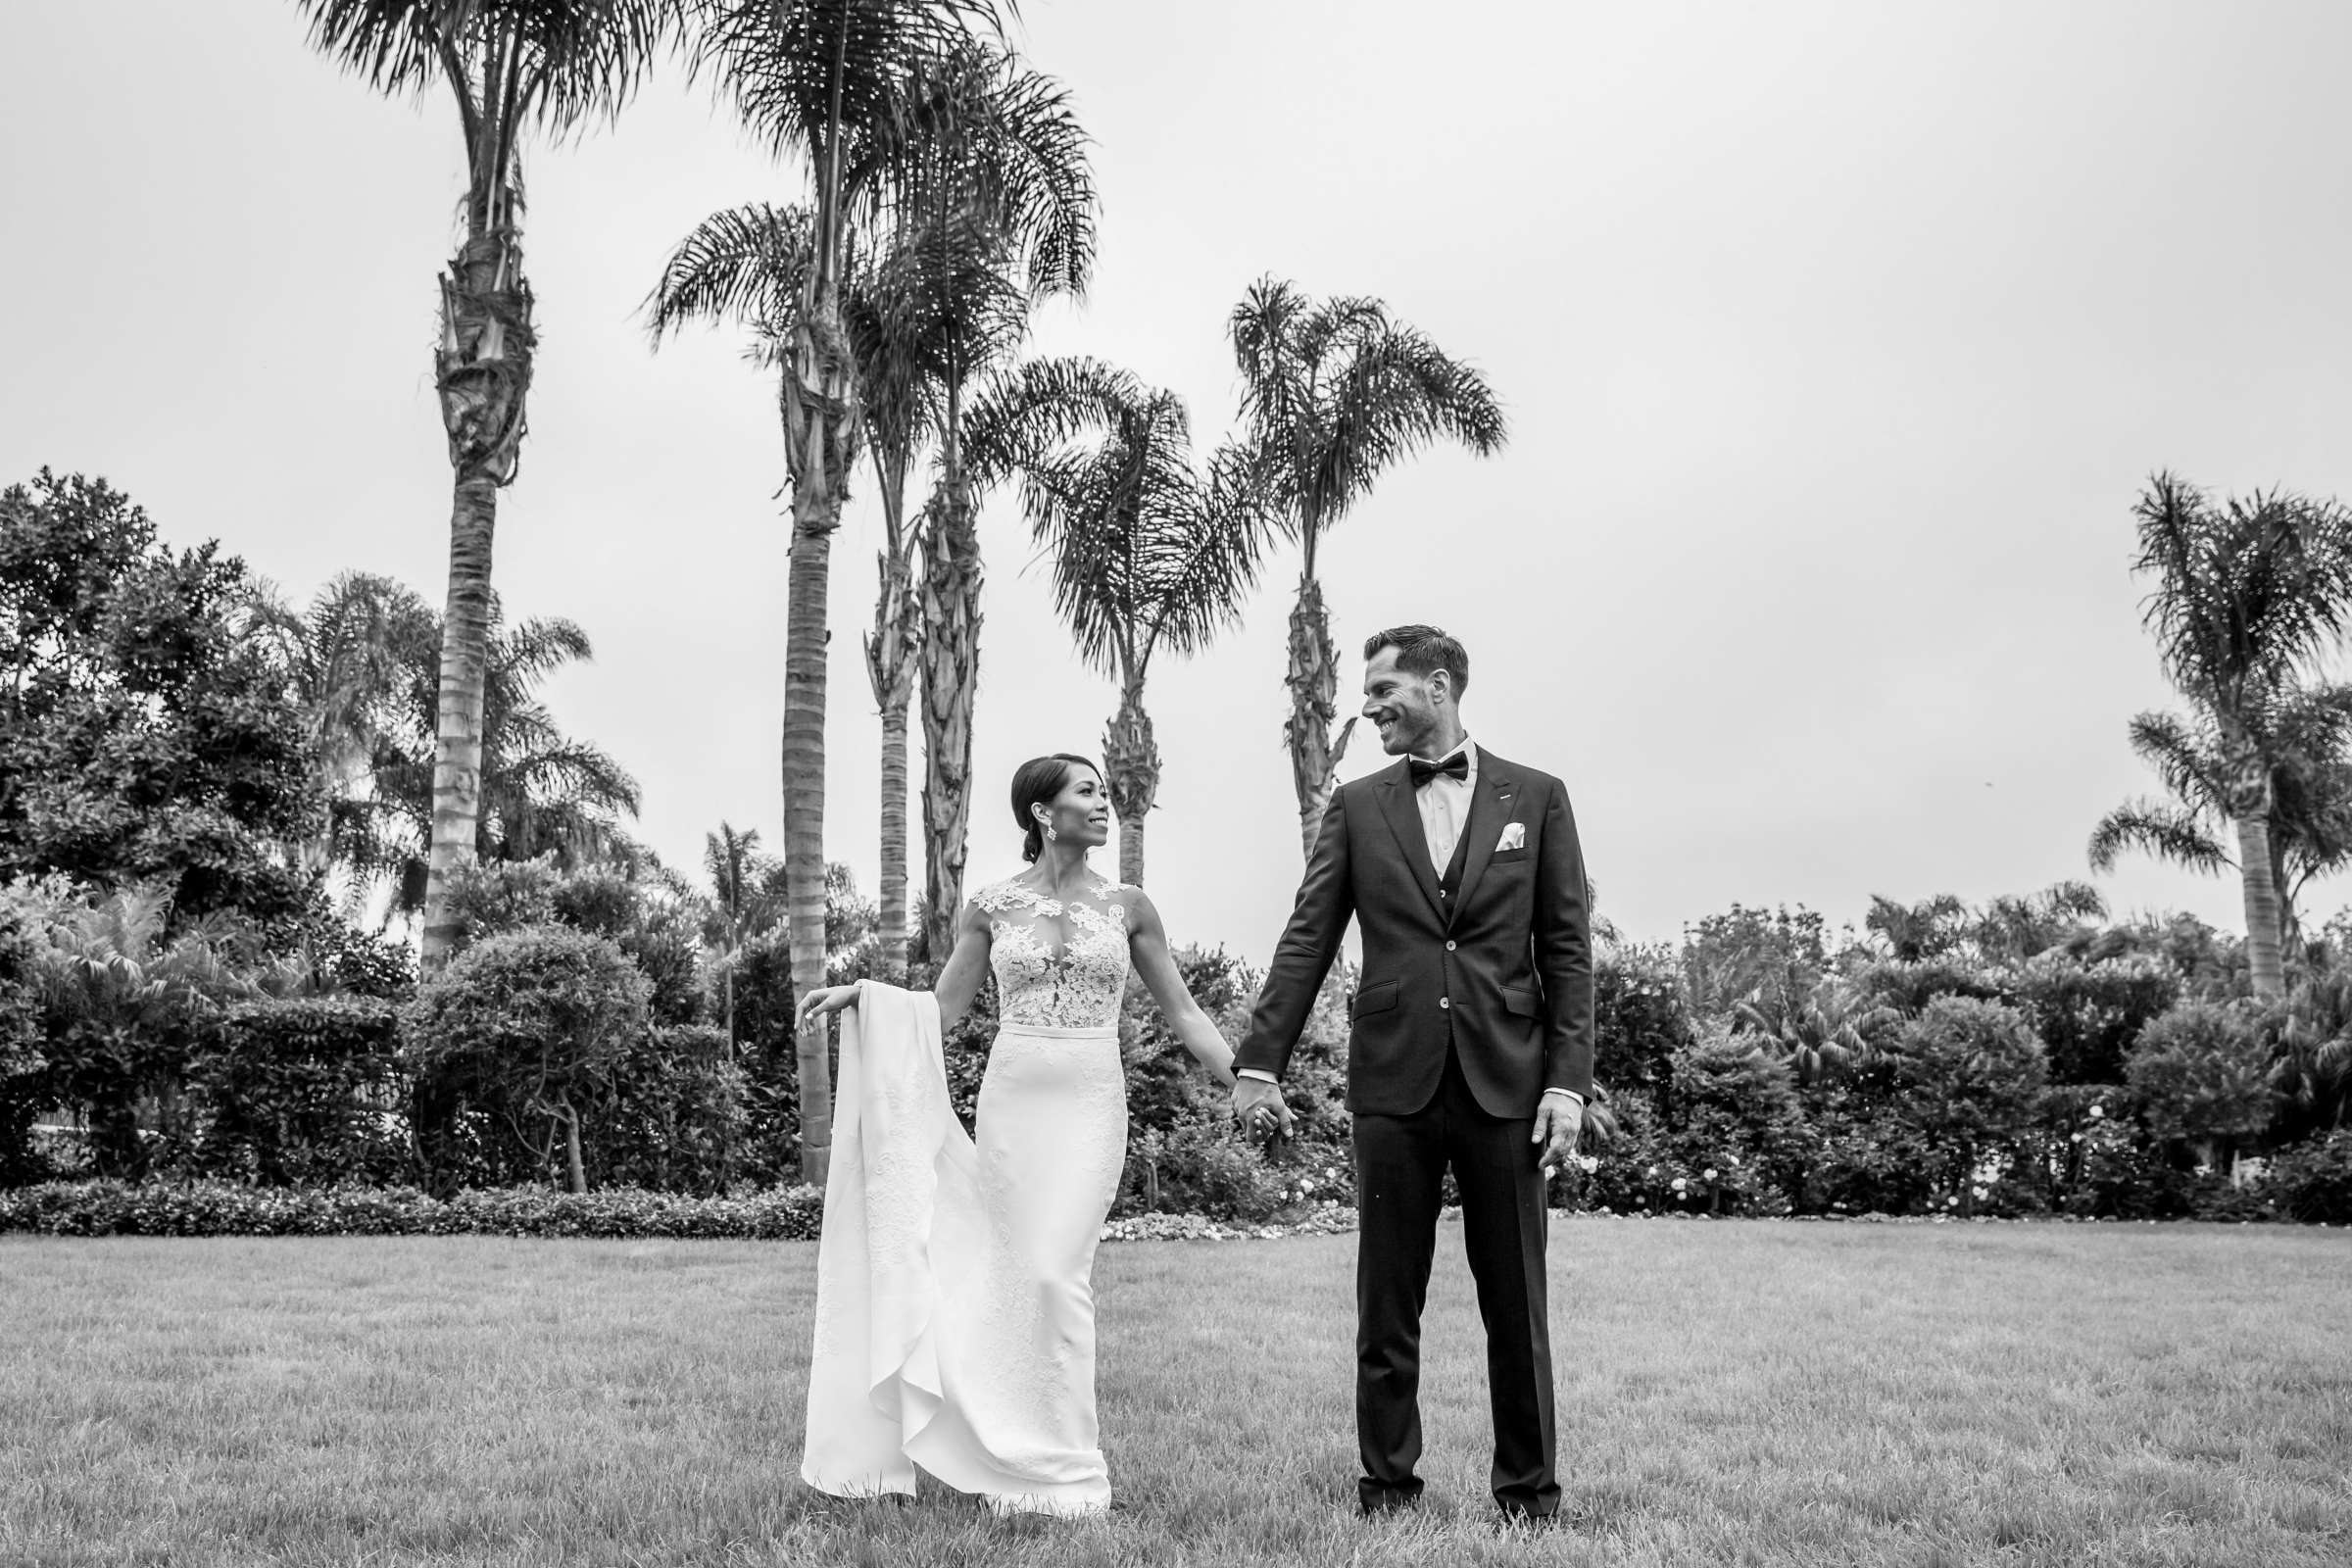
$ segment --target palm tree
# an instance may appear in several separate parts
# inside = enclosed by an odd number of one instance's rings
[[[712,884],[710,935],[719,951],[723,967],[723,1005],[725,1033],[731,1057],[735,1040],[735,972],[738,951],[752,928],[760,879],[760,835],[756,829],[737,831],[723,820],[717,833],[706,835],[705,866]]]
[[[1873,894],[1864,928],[1882,938],[1891,957],[1904,961],[1919,961],[1946,952],[1958,942],[1960,925],[1967,912],[1965,903],[1956,895],[1946,893],[1910,905]]]
[[[1986,963],[2015,965],[2084,935],[2090,923],[2105,919],[2109,911],[2103,895],[2086,883],[2063,880],[2034,895],[1996,895],[1977,913],[1968,935]]]
[[[2352,866],[2352,686],[2295,681],[2281,694],[2268,716],[2266,753],[2270,769],[2270,808],[2266,824],[2273,882],[2278,889],[2279,941],[2284,952],[2295,950],[2300,928],[2298,902],[2311,879]],[[2134,800],[2109,812],[2095,827],[2087,847],[2090,865],[2100,873],[2111,871],[2123,853],[2131,849],[2211,875],[2237,866],[2227,845],[2233,778],[2216,727],[2209,719],[2146,711],[2133,717],[2130,744],[2157,772],[2171,800]]]
[[[479,801],[470,861],[528,859],[551,854],[566,863],[639,855],[616,820],[636,813],[641,800],[637,783],[609,753],[565,734],[534,691],[547,674],[594,654],[584,630],[566,619],[534,619],[509,630],[495,594],[490,605],[482,710]],[[406,620],[394,654],[394,689],[372,705],[376,716],[364,792],[344,791],[336,806],[337,858],[355,877],[355,894],[370,883],[389,880],[394,891],[389,912],[420,913],[429,886],[426,856],[436,818],[432,739],[438,732],[440,627],[427,611],[421,627]]]
[[[349,864],[368,832],[368,806],[361,794],[380,752],[405,720],[401,694],[411,683],[410,672],[421,653],[437,659],[438,623],[426,601],[405,585],[378,574],[349,571],[337,575],[301,611],[294,610],[267,585],[255,596],[255,632],[274,640],[291,684],[289,697],[304,714],[328,817],[318,838],[297,849],[302,860],[316,873],[335,863]]]
[[[1823,976],[1805,995],[1776,1000],[1761,990],[1734,1005],[1735,1023],[1769,1040],[1781,1058],[1789,1062],[1800,1084],[1812,1084],[1832,1069],[1841,1069],[1871,1054],[1873,1033],[1900,1017],[1895,1008],[1872,1004],[1838,976]]]
[[[878,222],[904,185],[904,163],[896,156],[920,63],[941,59],[965,40],[968,22],[996,23],[993,0],[697,0],[696,72],[711,74],[742,122],[783,158],[806,157],[811,177],[807,262],[793,308],[780,318],[781,412],[792,499],[782,758],[789,936],[794,986],[802,992],[824,984],[824,759],[830,551],[864,424],[857,357],[842,304],[853,227]],[[798,1044],[804,1177],[822,1183],[830,1146],[831,1102],[826,1041],[811,1028]]]
[[[1056,605],[1085,662],[1119,682],[1122,702],[1104,736],[1108,787],[1120,826],[1120,880],[1134,886],[1143,882],[1146,816],[1155,801],[1161,763],[1143,700],[1152,657],[1160,649],[1190,657],[1239,620],[1243,599],[1254,586],[1266,530],[1245,461],[1231,448],[1219,453],[1207,483],[1194,470],[1186,412],[1174,394],[1143,388],[1128,378],[1120,388],[1117,416],[1099,440],[1068,445],[1028,466],[1022,488],[1025,510],[1037,541],[1051,552]]]
[[[526,130],[558,136],[619,113],[672,27],[672,0],[297,0],[311,24],[311,42],[382,92],[403,96],[444,83],[456,100],[467,157],[463,242],[440,281],[441,322],[434,368],[454,474],[450,565],[442,655],[421,965],[427,974],[442,966],[462,934],[445,912],[451,875],[472,861],[478,810],[496,497],[515,475],[535,357],[532,300],[521,260],[521,145]]]
[[[1097,199],[1083,134],[1061,84],[982,44],[966,44],[919,73],[899,153],[909,179],[906,209],[918,236],[906,249],[938,252],[923,271],[931,286],[929,380],[933,392],[939,471],[920,525],[919,673],[925,740],[926,946],[935,957],[945,956],[961,901],[971,798],[972,698],[978,682],[983,563],[977,520],[983,494],[1000,473],[973,459],[965,418],[976,381],[1003,364],[1026,333],[1031,303],[1050,296],[1084,297],[1094,259]]]
[[[1484,457],[1499,451],[1506,438],[1503,416],[1484,378],[1372,299],[1341,296],[1316,305],[1290,282],[1265,278],[1254,284],[1230,319],[1229,332],[1244,384],[1244,417],[1262,483],[1302,552],[1301,577],[1290,628],[1288,674],[1293,711],[1285,726],[1305,849],[1310,853],[1355,720],[1331,733],[1338,710],[1339,662],[1316,569],[1319,540],[1392,465],[1446,437]]]

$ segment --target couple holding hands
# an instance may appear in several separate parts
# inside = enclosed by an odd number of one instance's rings
[[[1335,789],[1242,1045],[1232,1051],[1184,986],[1158,915],[1144,892],[1093,874],[1085,853],[1108,839],[1109,797],[1092,761],[1064,754],[1024,764],[1011,793],[1029,870],[977,892],[961,913],[956,947],[929,994],[865,982],[808,995],[799,1021],[844,1013],[834,1154],[825,1198],[803,1479],[839,1496],[913,1493],[916,1466],[1004,1513],[1092,1514],[1111,1496],[1096,1415],[1092,1261],[1125,1165],[1127,1120],[1116,1023],[1131,963],[1191,1054],[1231,1090],[1237,1121],[1261,1138],[1289,1128],[1279,1081],[1352,916],[1363,944],[1346,1071],[1359,1218],[1355,1401],[1365,1513],[1413,1508],[1420,1498],[1419,1337],[1446,1171],[1453,1172],[1487,1342],[1494,1500],[1507,1517],[1542,1521],[1559,1509],[1545,1257],[1547,1179],[1575,1151],[1593,1065],[1589,896],[1575,821],[1558,778],[1479,750],[1460,721],[1469,662],[1459,642],[1429,626],[1381,631],[1366,644],[1363,713],[1396,762]],[[1001,1019],[968,1139],[949,1104],[941,1037],[994,969]]]

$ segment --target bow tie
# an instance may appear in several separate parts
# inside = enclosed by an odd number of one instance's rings
[[[1430,762],[1416,757],[1407,757],[1411,784],[1417,788],[1442,774],[1466,783],[1469,770],[1469,761],[1466,752],[1456,751],[1442,761]]]

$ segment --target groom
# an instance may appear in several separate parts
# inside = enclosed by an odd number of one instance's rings
[[[1574,820],[1560,780],[1480,750],[1465,734],[1457,708],[1469,676],[1462,645],[1432,626],[1383,630],[1366,644],[1363,711],[1397,763],[1335,789],[1236,1063],[1233,1112],[1247,1130],[1266,1132],[1291,1120],[1277,1085],[1352,914],[1361,924],[1362,969],[1352,1007],[1348,1075],[1359,1214],[1356,1411],[1362,1466],[1358,1499],[1366,1514],[1418,1505],[1421,1434],[1417,1397],[1420,1329],[1446,1169],[1451,1167],[1461,1200],[1466,1248],[1486,1330],[1494,1446],[1492,1492],[1506,1515],[1550,1516],[1559,1508],[1545,1271],[1545,1178],[1573,1153],[1592,1082],[1593,995],[1586,878]]]

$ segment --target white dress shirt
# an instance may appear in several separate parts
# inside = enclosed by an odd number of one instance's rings
[[[1459,781],[1446,774],[1438,774],[1415,787],[1416,801],[1432,864],[1441,880],[1450,864],[1460,835],[1467,824],[1479,768],[1479,754],[1475,744],[1466,737],[1460,746],[1432,760],[1442,763],[1459,752],[1466,755],[1469,772]],[[1273,1075],[1257,1068],[1237,1069],[1237,1075],[1271,1083],[1278,1082]],[[1581,1106],[1585,1099],[1569,1090],[1548,1087],[1544,1095],[1564,1097]]]

